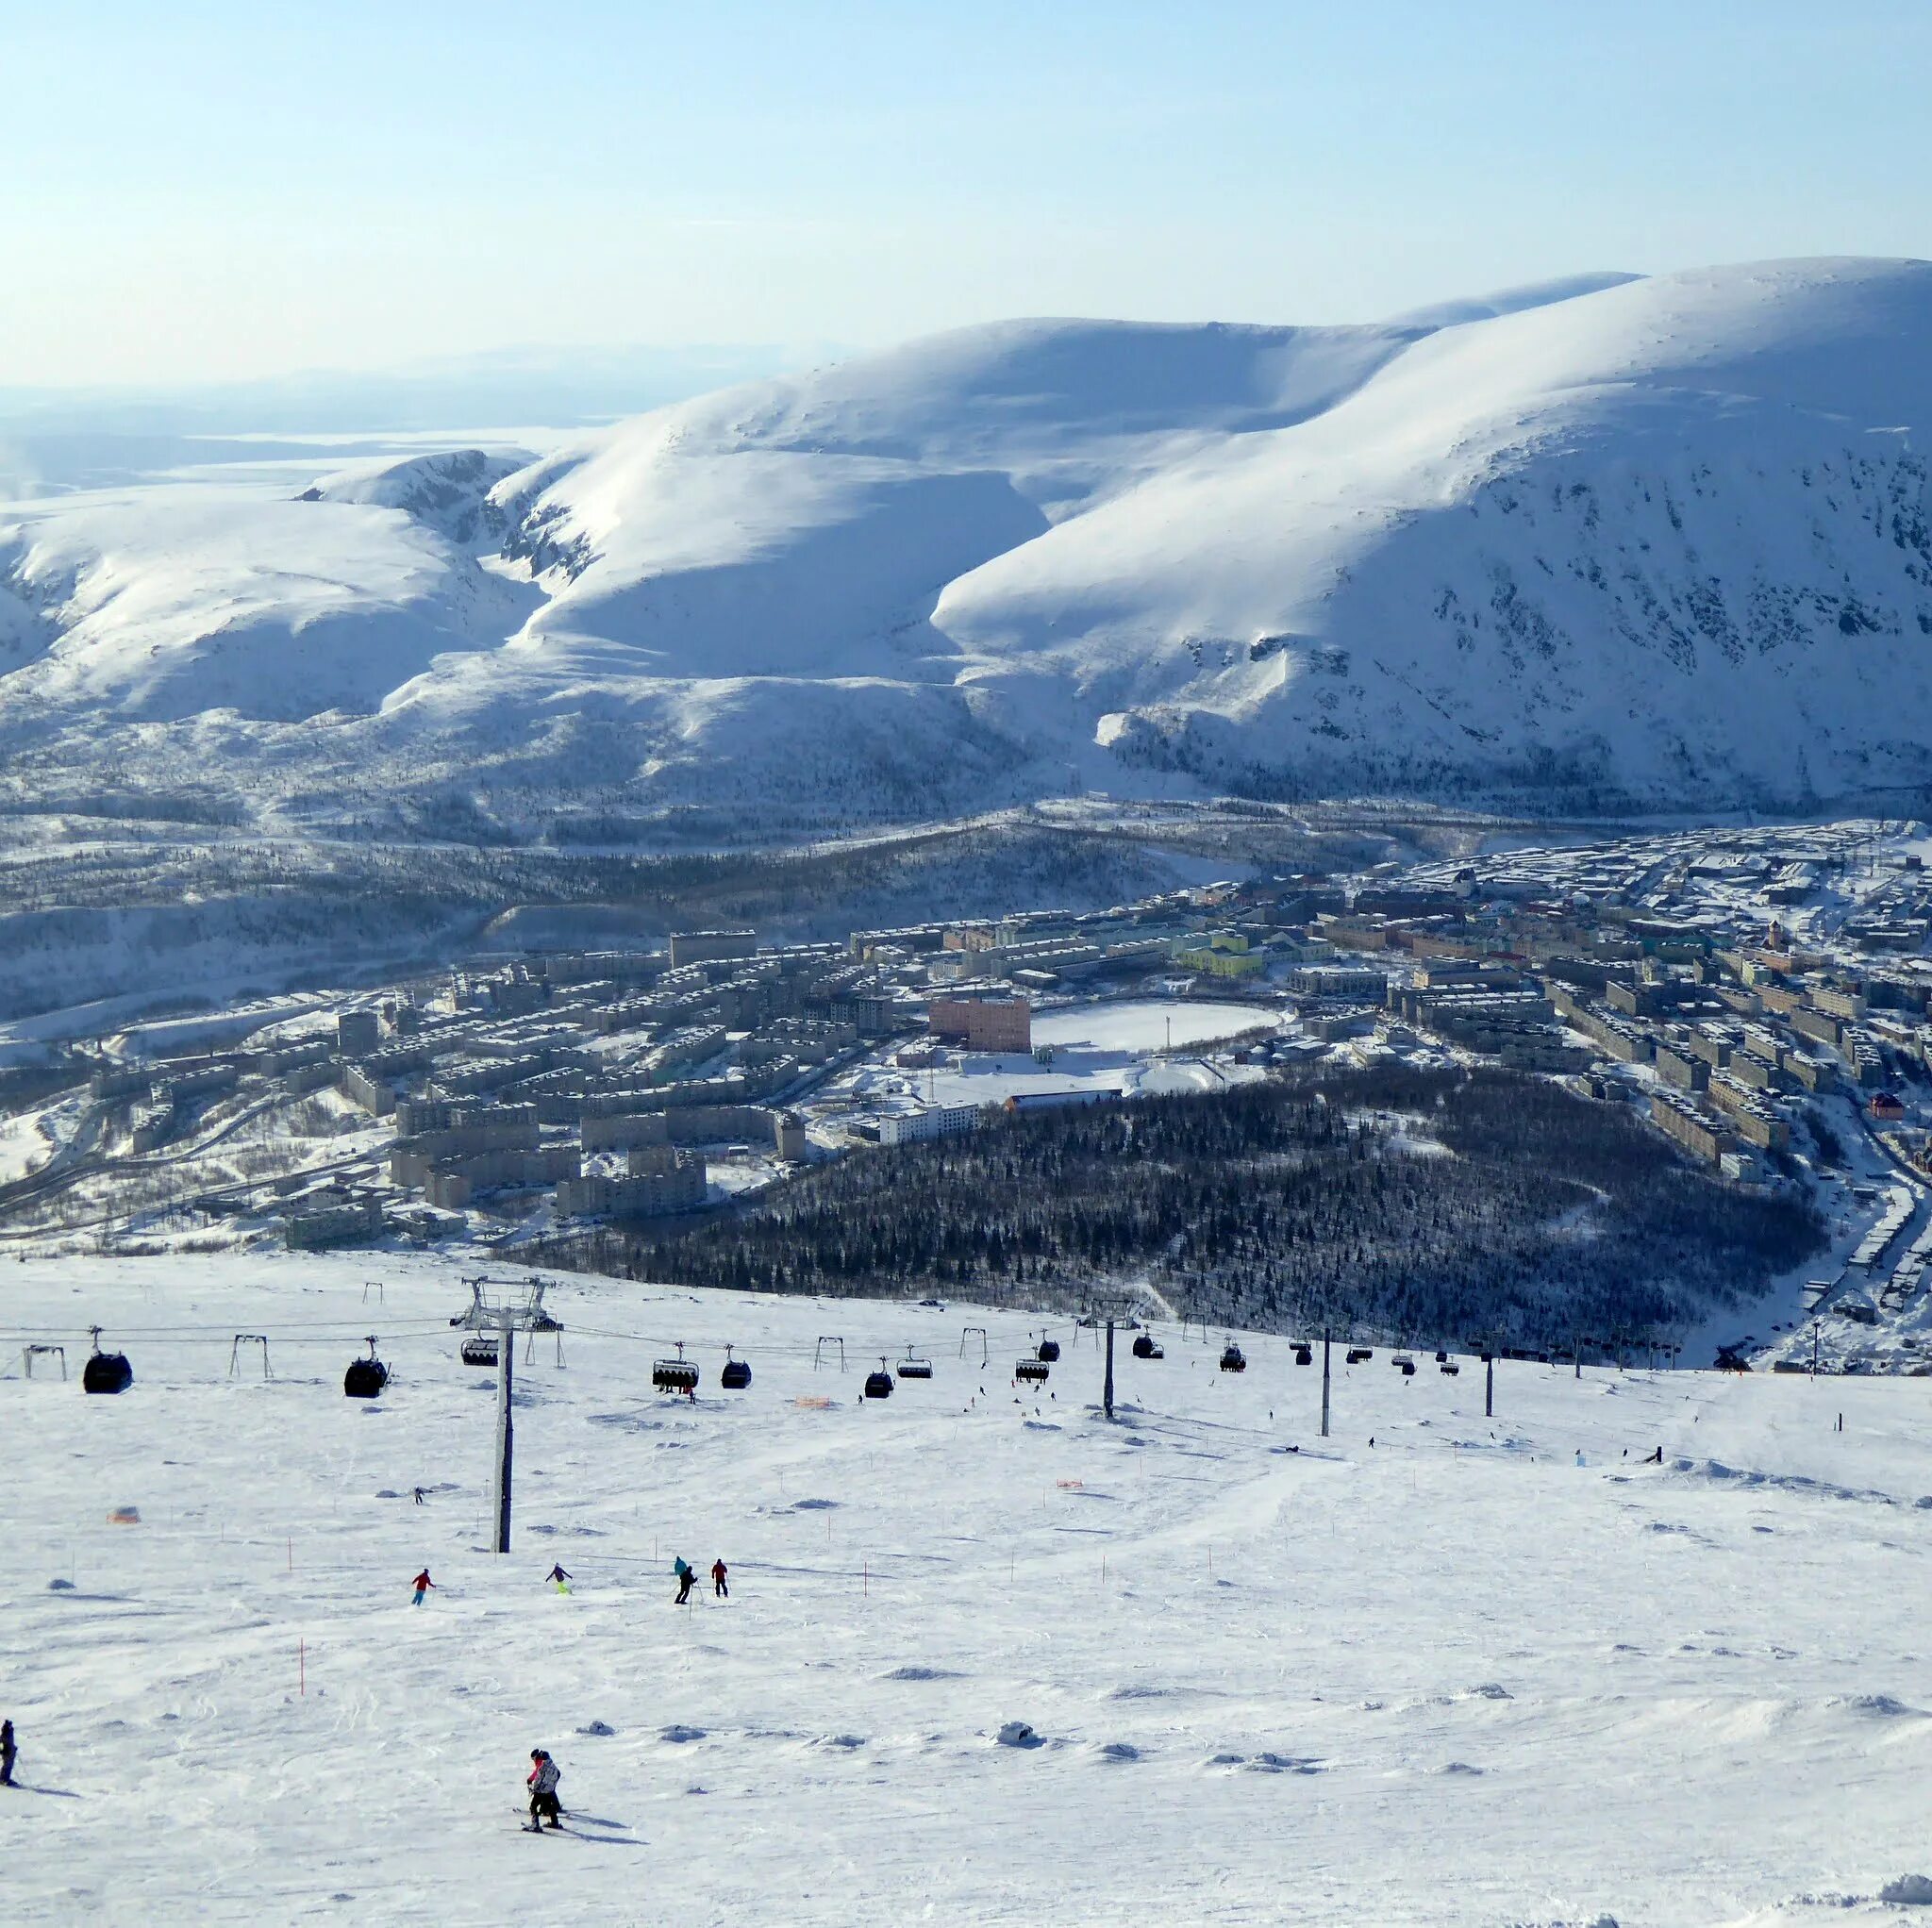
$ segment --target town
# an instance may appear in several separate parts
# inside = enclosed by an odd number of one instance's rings
[[[747,928],[675,931],[661,948],[478,956],[449,972],[380,987],[155,1016],[103,1036],[13,1046],[0,1143],[0,1237],[18,1251],[469,1241],[506,1253],[576,1222],[655,1220],[728,1208],[811,1161],[974,1130],[990,1112],[1223,1089],[1308,1059],[1491,1063],[1559,1080],[1603,1103],[1632,1105],[1690,1157],[1738,1187],[1809,1186],[1845,1248],[1809,1287],[1807,1309],[1873,1332],[1865,1364],[1911,1366],[1912,1340],[1878,1347],[1876,1331],[1915,1298],[1932,1244],[1927,1065],[1932,886],[1919,826],[1864,823],[1690,831],[1499,850],[1340,875],[1261,875],[1198,886],[1105,909],[968,918],[852,932],[845,942],[784,944]]]

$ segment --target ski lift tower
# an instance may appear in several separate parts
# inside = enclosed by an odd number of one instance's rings
[[[1091,1294],[1082,1321],[1105,1326],[1105,1358],[1102,1404],[1105,1417],[1110,1421],[1114,1417],[1114,1337],[1117,1323],[1132,1330],[1139,1328],[1138,1296],[1130,1293],[1107,1292]]]
[[[501,1555],[510,1551],[513,1444],[512,1406],[514,1335],[527,1333],[531,1348],[538,1331],[556,1334],[560,1365],[562,1324],[543,1308],[546,1283],[533,1277],[520,1283],[492,1281],[481,1276],[462,1280],[472,1292],[472,1305],[450,1322],[455,1327],[497,1334],[497,1404],[495,1468],[492,1490],[492,1550]]]

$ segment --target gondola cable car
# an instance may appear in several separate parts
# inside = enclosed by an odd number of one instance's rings
[[[346,1397],[363,1399],[377,1398],[386,1388],[390,1374],[388,1367],[376,1355],[376,1337],[367,1336],[368,1356],[351,1361],[344,1374],[343,1390]]]
[[[128,1388],[134,1379],[131,1365],[124,1354],[102,1352],[100,1345],[101,1327],[91,1328],[93,1350],[83,1370],[83,1390],[90,1394],[118,1394]]]

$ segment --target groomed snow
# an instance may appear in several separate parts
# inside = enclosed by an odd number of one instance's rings
[[[1164,1362],[1120,1360],[1121,1419],[1101,1421],[1091,1334],[1071,1342],[1046,1388],[1015,1402],[1009,1364],[1041,1323],[1017,1314],[743,1299],[576,1280],[557,1289],[567,1365],[541,1345],[520,1379],[516,1551],[480,1553],[492,1376],[456,1361],[457,1265],[380,1256],[9,1266],[8,1310],[79,1354],[98,1320],[139,1375],[118,1401],[7,1370],[0,1476],[0,1681],[20,1734],[22,1791],[0,1802],[8,1919],[252,1921],[1122,1922],[1713,1924],[1892,1920],[1880,1888],[1932,1867],[1923,1811],[1932,1742],[1921,1654],[1932,1429],[1920,1385],[1501,1367],[1490,1422],[1480,1370],[1337,1369],[1334,1438],[1317,1438],[1318,1371],[1257,1338],[1239,1379],[1167,1327]],[[539,1841],[515,1832],[529,1748],[555,1752],[575,1835]],[[860,1371],[913,1341],[934,1360],[934,1381],[861,1404]],[[649,1361],[681,1337],[705,1367],[695,1407],[653,1396]],[[671,1605],[673,1554],[731,1564],[733,1599]],[[373,1327],[396,1378],[373,1405],[342,1398],[341,1371]],[[268,1332],[276,1379],[226,1375],[235,1331]],[[727,1340],[754,1364],[753,1388],[726,1398],[715,1383]],[[841,1332],[852,1371],[812,1370],[813,1341]],[[958,1357],[965,1325],[990,1327],[991,1364]],[[426,1561],[439,1588],[412,1609],[407,1581]],[[568,1598],[541,1584],[554,1559],[575,1576]]]

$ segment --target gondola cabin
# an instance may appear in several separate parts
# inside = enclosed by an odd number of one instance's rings
[[[132,1365],[124,1354],[101,1352],[96,1329],[94,1351],[86,1363],[83,1373],[83,1388],[85,1393],[109,1395],[123,1393],[133,1382]]]
[[[1416,1365],[1414,1359],[1404,1356],[1399,1356],[1392,1361],[1404,1377],[1413,1377],[1416,1371]]]
[[[890,1398],[893,1390],[893,1380],[882,1357],[878,1368],[868,1374],[863,1387],[863,1396],[870,1400],[881,1400]]]
[[[1246,1359],[1238,1345],[1229,1340],[1221,1356],[1219,1365],[1221,1371],[1240,1373],[1245,1371]]]
[[[1131,1349],[1136,1359],[1158,1360],[1164,1357],[1163,1350],[1149,1334],[1143,1332],[1136,1337]]]
[[[721,1371],[721,1387],[727,1390],[743,1390],[751,1387],[752,1371],[748,1362],[739,1360],[732,1356],[732,1349],[727,1346],[727,1359]]]
[[[1058,1362],[1061,1355],[1061,1347],[1058,1341],[1049,1338],[1042,1338],[1037,1349],[1036,1356],[1040,1361],[1049,1364]]]
[[[375,1399],[386,1389],[390,1370],[375,1355],[375,1339],[372,1337],[368,1341],[370,1349],[368,1356],[352,1361],[345,1371],[343,1386],[344,1396],[360,1399]]]
[[[1294,1363],[1298,1366],[1306,1367],[1312,1364],[1312,1348],[1307,1344],[1296,1344],[1294,1351]]]

